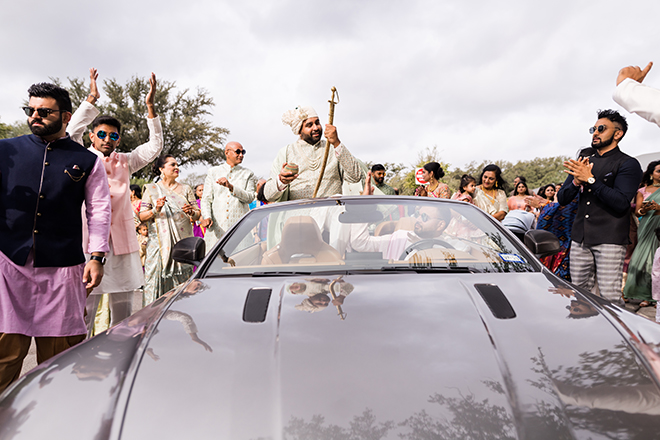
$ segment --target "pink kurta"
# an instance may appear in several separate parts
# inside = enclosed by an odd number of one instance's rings
[[[39,337],[56,337],[86,334],[87,330],[83,318],[86,296],[86,288],[82,281],[84,264],[66,267],[33,267],[33,251],[29,256],[25,266],[16,265],[0,251],[0,333],[13,333]],[[109,248],[108,240],[111,212],[109,190],[105,170],[101,161],[97,160],[85,186],[85,199],[87,222],[89,233],[89,245],[85,252],[107,252]]]

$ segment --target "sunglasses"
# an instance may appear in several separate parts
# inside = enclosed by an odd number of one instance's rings
[[[119,135],[117,132],[113,132],[109,133],[109,134],[102,130],[99,130],[96,134],[96,135],[99,139],[103,140],[109,135],[110,140],[115,141],[119,140]]]
[[[426,222],[431,219],[439,219],[436,217],[431,217],[427,214],[426,213],[417,214],[419,215],[417,216],[424,222]]]
[[[598,133],[601,133],[608,129],[608,127],[604,125],[600,125],[596,127],[591,127],[589,128],[589,132],[590,134],[594,134],[597,130]],[[614,126],[614,130],[619,130],[619,128],[615,127]]]
[[[232,150],[238,155],[244,155],[246,154],[246,150],[244,149],[242,150],[238,149],[236,150]]]
[[[56,110],[48,108],[40,108],[36,109],[28,106],[24,107],[22,107],[23,110],[28,117],[30,117],[34,114],[35,110],[38,113],[39,117],[44,118],[48,117],[51,114],[57,112],[61,112],[64,110]]]

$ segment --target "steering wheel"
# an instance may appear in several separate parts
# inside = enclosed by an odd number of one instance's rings
[[[414,250],[420,250],[433,248],[432,247],[437,244],[445,248],[450,249],[455,249],[452,245],[445,241],[440,239],[432,238],[427,239],[422,239],[410,245],[404,250],[399,259],[399,260],[403,260]]]

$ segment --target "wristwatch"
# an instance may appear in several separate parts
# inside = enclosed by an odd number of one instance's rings
[[[106,258],[104,257],[93,255],[90,257],[90,261],[92,260],[99,261],[103,266],[106,262]]]
[[[591,185],[592,184],[594,184],[596,180],[595,179],[593,176],[587,179],[587,183]]]

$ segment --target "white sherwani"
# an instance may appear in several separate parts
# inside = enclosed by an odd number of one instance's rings
[[[616,88],[613,97],[614,101],[631,113],[635,113],[647,120],[660,126],[660,90],[645,85],[630,78],[626,78]]]
[[[211,249],[227,230],[249,210],[249,205],[255,198],[256,185],[253,171],[238,165],[232,167],[226,163],[210,168],[204,183],[204,190],[201,202],[202,219],[210,218],[214,223],[206,230],[205,239],[207,251]],[[233,192],[216,182],[220,177],[225,177],[233,186]]]
[[[273,163],[269,180],[265,183],[264,194],[268,201],[293,200],[311,198],[319,175],[325,150],[326,140],[321,140],[316,145],[311,145],[299,138],[297,141],[281,149]],[[329,154],[323,178],[317,196],[324,197],[342,193],[342,185],[344,181],[351,183],[360,182],[362,174],[360,164],[342,143]],[[299,167],[299,176],[287,186],[280,183],[278,177],[284,163],[296,163]],[[285,194],[288,188],[288,195]]]

